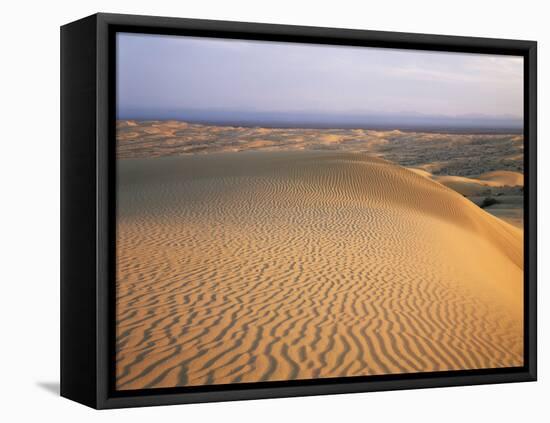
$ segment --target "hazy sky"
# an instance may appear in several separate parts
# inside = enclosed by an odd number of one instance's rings
[[[119,117],[130,118],[134,115],[158,117],[167,112],[203,111],[222,110],[249,112],[282,112],[380,114],[417,114],[457,116],[475,114],[523,117],[523,63],[521,57],[452,53],[428,52],[405,50],[219,39],[122,33],[117,37],[117,97]]]

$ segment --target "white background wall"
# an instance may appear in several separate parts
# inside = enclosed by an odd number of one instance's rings
[[[7,422],[28,420],[69,421],[163,422],[173,418],[188,422],[199,421],[279,422],[390,421],[453,422],[474,421],[516,422],[523,421],[550,421],[550,371],[544,356],[548,354],[549,303],[547,298],[550,228],[544,218],[550,211],[550,201],[545,183],[550,183],[549,112],[550,34],[545,2],[532,0],[452,1],[403,0],[367,1],[232,0],[220,1],[209,0],[169,1],[162,0],[26,1],[3,2],[2,8],[0,64],[0,95],[2,107],[0,130],[1,231],[0,352],[0,419]],[[539,382],[531,383],[437,389],[164,407],[96,412],[59,397],[55,393],[59,379],[59,73],[59,26],[97,11],[320,26],[538,40],[539,44],[539,347],[540,366]]]

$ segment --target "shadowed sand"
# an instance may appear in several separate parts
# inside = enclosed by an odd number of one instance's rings
[[[523,366],[523,231],[492,216],[456,192],[435,181],[388,162],[356,153],[309,151],[227,153],[148,159],[131,159],[118,161],[117,276],[117,388],[124,389],[183,386],[518,366]]]

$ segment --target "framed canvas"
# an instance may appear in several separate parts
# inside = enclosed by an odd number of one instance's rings
[[[95,408],[107,408],[525,381],[536,381],[536,42],[524,41],[105,14],[97,14],[61,27],[61,395]]]

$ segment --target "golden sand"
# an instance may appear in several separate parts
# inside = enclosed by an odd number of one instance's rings
[[[433,175],[425,169],[410,168],[410,170],[417,174],[434,180],[466,196],[474,196],[482,194],[488,188],[515,187],[523,187],[523,174],[519,172],[507,171],[498,171],[488,172],[479,176],[478,178],[474,178],[458,176],[444,175],[441,176]]]
[[[435,181],[385,161],[354,153],[293,151],[209,154],[168,158],[119,160],[117,251],[117,389],[128,389],[285,380],[519,366],[523,365],[523,232],[487,213],[459,194]]]

